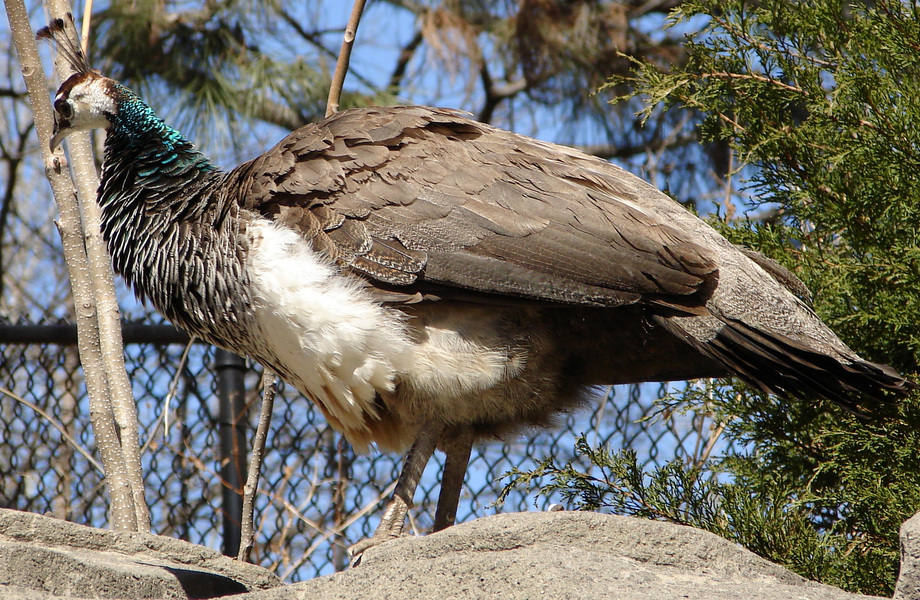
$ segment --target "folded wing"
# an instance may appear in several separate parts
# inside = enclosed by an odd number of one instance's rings
[[[451,111],[418,107],[392,107],[343,113],[295,132],[258,159],[239,168],[235,176],[246,179],[244,206],[299,229],[315,248],[380,288],[459,296],[470,293],[494,297],[506,296],[558,303],[606,306],[630,304],[647,295],[682,298],[695,295],[717,276],[716,264],[710,251],[639,204],[640,179],[601,160],[567,149],[494,129]]]

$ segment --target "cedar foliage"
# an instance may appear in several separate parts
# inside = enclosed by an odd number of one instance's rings
[[[694,0],[682,3],[671,17],[677,23],[705,19],[708,24],[687,42],[688,62],[667,72],[637,59],[632,75],[612,79],[610,86],[629,86],[646,101],[643,118],[660,111],[697,111],[704,116],[699,131],[704,141],[726,141],[744,168],[744,187],[754,200],[745,218],[714,222],[734,242],[756,248],[787,266],[813,290],[816,311],[855,349],[868,359],[891,364],[907,374],[918,372],[920,288],[920,184],[920,3],[886,0],[870,3]],[[543,493],[558,492],[576,508],[597,509],[688,524],[713,531],[807,577],[857,592],[891,596],[899,569],[898,527],[920,509],[920,406],[917,395],[880,408],[876,420],[866,424],[835,407],[812,401],[780,401],[724,380],[705,391],[667,400],[665,408],[712,410],[740,451],[707,464],[689,466],[678,460],[644,474],[632,453],[613,454],[580,443],[578,452],[594,466],[589,471],[548,461],[532,473],[511,473],[512,485],[550,476]]]

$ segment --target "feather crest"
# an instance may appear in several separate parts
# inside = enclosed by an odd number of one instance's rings
[[[75,26],[72,14],[68,12],[64,19],[54,19],[48,26],[44,27],[37,32],[37,39],[50,41],[57,43],[59,54],[75,72],[84,74],[92,71],[86,56],[78,43]],[[68,32],[68,26],[71,33]]]

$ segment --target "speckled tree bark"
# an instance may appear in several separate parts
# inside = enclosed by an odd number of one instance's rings
[[[64,253],[70,276],[78,329],[78,344],[90,400],[91,417],[110,492],[110,522],[115,529],[149,531],[149,514],[145,501],[141,472],[136,413],[124,364],[119,312],[115,299],[113,278],[98,226],[98,209],[93,200],[98,182],[88,136],[71,140],[71,154],[76,180],[76,190],[67,168],[63,155],[50,153],[49,144],[54,123],[46,79],[38,54],[34,36],[23,0],[6,0],[5,6],[33,110],[35,123],[49,179],[60,214],[59,228]],[[53,1],[47,6],[51,16],[63,16],[69,9],[66,2]],[[77,200],[77,190],[85,200],[82,213]]]

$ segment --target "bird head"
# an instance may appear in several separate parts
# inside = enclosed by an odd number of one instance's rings
[[[99,128],[108,129],[111,125],[111,118],[115,110],[113,81],[94,72],[74,74],[63,83],[58,90],[53,103],[56,118],[54,132],[50,145],[53,150],[69,135],[75,132]]]
[[[56,115],[54,133],[50,144],[52,152],[70,133],[98,128],[107,128],[111,126],[111,119],[115,109],[115,93],[117,86],[113,80],[104,77],[90,68],[89,63],[77,39],[72,15],[68,12],[63,19],[56,19],[37,33],[38,39],[52,41],[57,44],[59,55],[74,72],[60,87],[55,97],[53,105]]]
[[[50,144],[52,151],[69,135],[75,132],[99,128],[108,129],[111,125],[111,118],[116,109],[114,98],[116,88],[113,81],[94,72],[75,73],[61,85],[55,97],[53,104],[56,115],[54,133]]]

